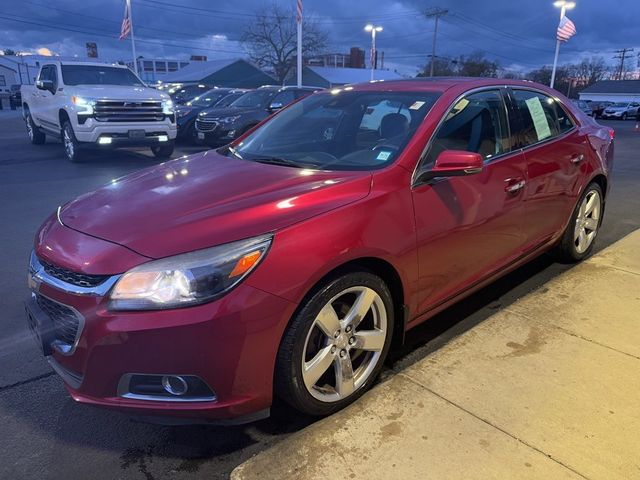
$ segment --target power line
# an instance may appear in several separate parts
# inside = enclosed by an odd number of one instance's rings
[[[614,52],[618,54],[613,57],[615,59],[620,59],[620,65],[618,73],[618,80],[622,80],[623,79],[623,75],[625,64],[625,58],[628,52],[629,53],[634,51],[634,49],[632,48],[625,48],[617,50]]]
[[[435,7],[424,13],[427,18],[433,18],[435,22],[434,27],[432,46],[432,53],[430,63],[430,76],[433,77],[434,75],[434,68],[436,56],[436,41],[437,37],[438,23],[439,19],[447,14],[448,10],[443,8]]]

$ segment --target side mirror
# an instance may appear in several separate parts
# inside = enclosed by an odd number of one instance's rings
[[[432,168],[421,173],[418,178],[418,182],[425,182],[434,178],[443,177],[465,176],[480,173],[483,169],[483,160],[480,154],[473,152],[454,150],[446,150],[439,154]]]
[[[269,106],[268,110],[271,112],[274,112],[279,110],[283,108],[285,106],[280,102],[272,102]]]
[[[36,83],[36,87],[41,90],[46,90],[53,91],[53,82],[54,81],[46,79],[48,80],[37,80]]]

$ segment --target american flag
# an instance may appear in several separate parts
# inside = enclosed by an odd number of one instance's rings
[[[131,23],[129,7],[129,1],[127,0],[125,4],[125,11],[123,20],[121,26],[121,32],[119,38],[121,40],[126,39],[129,35],[131,31]]]
[[[572,36],[576,34],[576,28],[573,22],[565,16],[563,16],[558,26],[557,31],[557,40],[565,42],[569,40]]]
[[[303,12],[303,4],[302,0],[297,0],[297,6],[296,19],[297,23],[301,23],[302,22]]]

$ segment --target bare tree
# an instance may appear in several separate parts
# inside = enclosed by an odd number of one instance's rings
[[[600,80],[604,79],[609,70],[603,58],[601,57],[593,57],[590,59],[585,59],[575,65],[575,73],[580,82],[586,86],[590,86]]]
[[[295,61],[297,45],[297,30],[294,10],[273,3],[259,10],[253,20],[247,25],[242,34],[241,40],[251,59],[260,67],[271,70],[278,82],[283,83],[295,65]],[[313,20],[303,19],[303,33],[302,50],[303,56],[316,54],[326,46],[328,36]]]

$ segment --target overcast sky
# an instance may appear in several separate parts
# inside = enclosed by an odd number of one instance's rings
[[[430,53],[434,22],[424,17],[423,12],[436,6],[450,10],[439,25],[437,55],[449,58],[479,50],[506,69],[530,70],[552,62],[559,12],[549,0],[443,0],[435,2],[416,0],[397,1],[381,0],[304,0],[305,14],[311,15],[330,35],[330,52],[346,52],[352,46],[369,49],[370,37],[362,30],[365,23],[372,22],[384,27],[378,38],[378,50],[385,52],[385,65],[406,74],[415,73],[416,67],[425,64]],[[100,58],[107,60],[131,59],[130,41],[117,41],[125,0],[1,0],[0,5],[0,49],[33,50],[43,47],[62,55],[85,55],[85,41],[97,42]],[[240,33],[258,7],[269,4],[268,0],[211,1],[205,0],[132,0],[137,53],[146,57],[187,58],[192,54],[206,55],[210,58],[230,58],[244,55],[238,40]],[[561,48],[560,62],[574,62],[583,56],[600,55],[613,64],[614,50],[626,47],[636,47],[627,68],[637,69],[640,50],[640,0],[577,0],[577,7],[568,13],[578,29],[577,35]],[[295,0],[279,1],[280,5],[293,7]]]

